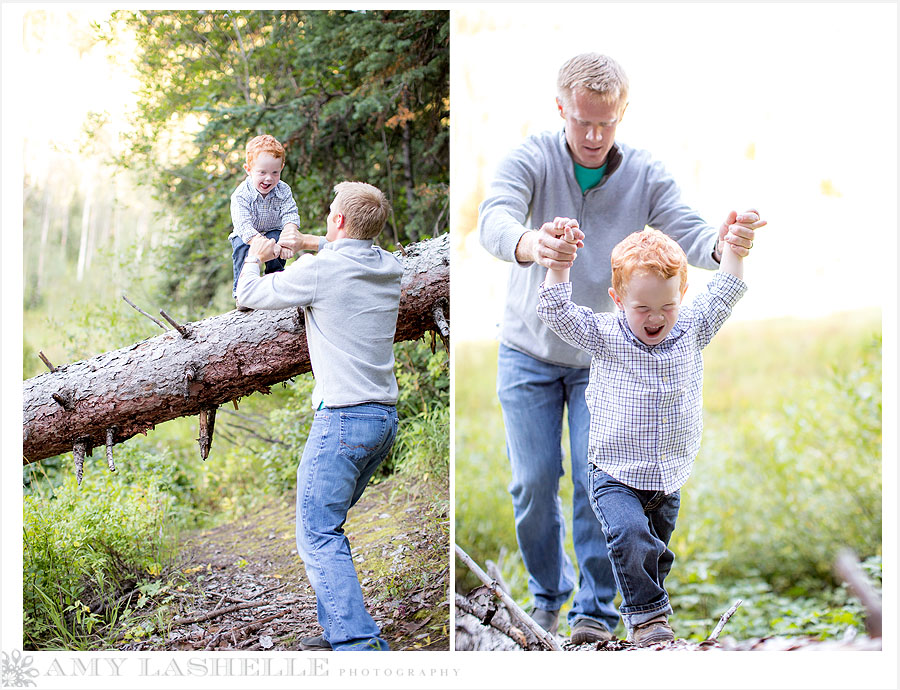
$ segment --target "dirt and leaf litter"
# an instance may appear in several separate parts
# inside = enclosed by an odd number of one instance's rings
[[[139,593],[129,604],[134,610],[127,630],[120,635],[123,650],[297,650],[299,638],[322,633],[316,618],[316,598],[296,551],[294,494],[274,500],[253,514],[212,529],[187,534],[180,544],[178,563],[158,580],[141,586]],[[345,527],[367,606],[393,650],[443,650],[449,648],[448,554],[449,540],[449,511],[445,488],[428,485],[410,487],[393,478],[370,487],[351,511]]]

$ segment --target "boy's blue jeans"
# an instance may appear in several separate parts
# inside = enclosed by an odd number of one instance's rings
[[[623,598],[620,610],[625,626],[629,630],[662,614],[672,614],[672,609],[663,583],[674,561],[674,554],[668,547],[680,507],[680,491],[667,495],[660,491],[639,490],[626,485],[592,465],[589,471],[589,485],[591,505],[603,527],[616,581]]]
[[[233,236],[230,240],[232,247],[233,269],[234,276],[233,285],[233,298],[236,297],[236,288],[239,276],[249,250],[249,245],[238,236]],[[282,271],[287,261],[276,258],[265,263],[266,271],[267,274],[277,271]],[[265,233],[265,238],[278,240],[282,231],[277,229]]]
[[[296,541],[309,580],[316,594],[318,621],[324,630],[323,636],[337,651],[384,651],[389,649],[387,642],[380,637],[380,629],[366,610],[357,574],[352,561],[349,543],[343,530],[348,511],[359,499],[373,473],[389,452],[397,432],[398,420],[396,407],[374,403],[338,408],[322,408],[316,412],[297,472]]]
[[[601,622],[612,632],[617,625],[619,617],[614,605],[616,586],[602,529],[591,508],[587,488],[588,461],[587,454],[590,417],[584,395],[590,370],[548,364],[501,344],[499,348],[497,390],[503,413],[512,478],[508,488],[512,497],[517,540],[529,578],[528,585],[538,609],[557,610],[571,595],[574,585],[574,566],[564,550],[565,525],[559,496],[559,480],[564,474],[561,442],[564,411],[567,407],[572,463],[573,499],[573,543],[579,570],[578,589],[568,616],[570,626],[583,617]]]

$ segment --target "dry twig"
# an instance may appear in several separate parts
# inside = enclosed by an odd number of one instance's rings
[[[723,614],[720,620],[708,638],[708,641],[715,642],[722,631],[725,625],[742,603],[742,600],[738,599],[736,603]]]
[[[497,585],[496,581],[492,580],[458,545],[454,545],[456,554],[496,597],[501,600],[506,607],[511,617],[520,621],[546,648],[557,651],[562,649],[556,639],[541,627],[508,595]]]

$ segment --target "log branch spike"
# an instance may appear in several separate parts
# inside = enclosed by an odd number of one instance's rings
[[[188,330],[183,326],[178,323],[163,310],[161,308],[160,314],[168,323],[172,325],[174,329],[178,331],[180,335],[184,338],[189,338],[190,334]]]
[[[212,442],[217,408],[213,407],[201,409],[199,416],[199,434],[198,441],[200,448],[200,454],[203,461],[207,459]]]
[[[116,468],[114,462],[112,447],[113,447],[116,428],[115,426],[106,429],[106,455],[108,467],[110,472],[116,472]]]
[[[137,306],[131,301],[128,298],[124,293],[122,296],[123,300],[141,314],[148,318],[163,330],[168,330],[166,326],[157,319]]]
[[[449,345],[450,327],[444,312],[445,305],[449,304],[446,298],[441,297],[436,302],[433,308],[432,313],[434,321],[446,350],[449,352]]]
[[[39,357],[48,368],[51,373],[57,371],[58,367],[54,366],[44,354],[41,350],[38,355]]]
[[[81,482],[82,484],[84,460],[87,449],[87,444],[86,439],[78,439],[73,446],[73,455],[75,464],[77,484],[80,488]]]
[[[69,411],[73,410],[73,405],[70,397],[66,395],[57,393],[52,393],[51,395],[52,399],[60,405],[64,410]]]

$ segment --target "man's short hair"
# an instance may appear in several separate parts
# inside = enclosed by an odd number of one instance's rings
[[[626,293],[626,287],[632,276],[638,273],[653,273],[667,280],[678,275],[680,279],[680,288],[683,290],[687,280],[687,257],[681,247],[671,238],[660,231],[651,228],[647,228],[642,231],[633,233],[621,241],[614,247],[611,256],[612,286],[620,297]]]
[[[344,181],[334,186],[335,198],[333,204],[333,208],[344,216],[347,236],[354,239],[374,239],[382,230],[391,211],[390,203],[380,189],[368,183]]]
[[[623,106],[627,103],[629,87],[628,78],[621,66],[613,59],[605,55],[592,52],[578,55],[568,60],[559,70],[557,82],[557,92],[560,102],[565,106],[570,105],[574,89],[579,88],[592,92],[601,98],[604,102]]]
[[[252,165],[257,156],[263,153],[267,153],[285,163],[285,150],[281,143],[271,135],[263,134],[249,140],[246,146],[246,163],[249,168]]]

